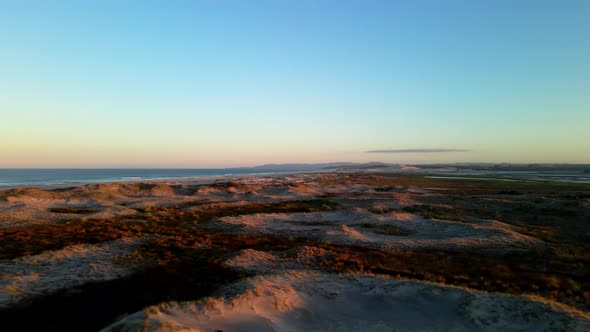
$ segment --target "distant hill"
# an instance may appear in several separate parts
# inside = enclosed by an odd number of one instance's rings
[[[429,172],[442,170],[449,171],[449,170],[462,171],[470,170],[477,171],[538,172],[577,172],[590,173],[590,165],[586,164],[523,164],[501,163],[463,163],[429,164],[392,164],[380,162],[357,163],[349,162],[333,162],[329,163],[320,163],[316,164],[306,163],[274,164],[267,164],[251,167],[237,168],[241,170],[247,169],[257,172],[313,172],[334,170],[339,171],[346,171],[403,172]]]
[[[257,166],[240,168],[244,169],[254,170],[262,172],[274,172],[307,171],[316,171],[339,170],[361,170],[392,167],[399,167],[399,165],[388,164],[379,162],[360,163],[344,162],[333,162],[331,163],[323,163],[313,164],[303,163],[281,164],[268,164]]]

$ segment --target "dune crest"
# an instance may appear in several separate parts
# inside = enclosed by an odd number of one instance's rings
[[[292,271],[283,274],[254,277],[232,285],[219,292],[216,296],[193,302],[171,302],[151,307],[126,317],[103,330],[104,332],[141,331],[224,331],[240,332],[253,331],[396,331],[400,330],[423,331],[533,331],[556,330],[583,331],[589,327],[588,317],[571,309],[540,302],[530,298],[491,294],[423,282],[400,280],[368,275],[331,275],[309,272]]]

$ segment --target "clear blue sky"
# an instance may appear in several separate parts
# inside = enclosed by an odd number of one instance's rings
[[[590,1],[438,1],[301,1],[16,1],[0,0],[0,167],[201,167],[251,165],[260,163],[343,161],[429,162],[478,161],[495,162],[590,162]],[[409,153],[370,153],[366,150],[465,149],[469,152]]]

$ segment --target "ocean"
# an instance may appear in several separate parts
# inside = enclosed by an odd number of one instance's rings
[[[0,169],[0,186],[28,186],[60,184],[93,183],[123,181],[133,181],[163,179],[186,178],[212,176],[234,175],[247,174],[286,172],[298,170],[279,169],[275,170],[271,169],[266,169],[262,170],[254,168],[228,168],[224,169]]]

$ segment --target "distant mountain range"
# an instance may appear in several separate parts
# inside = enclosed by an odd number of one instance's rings
[[[319,171],[338,170],[344,171],[365,170],[371,170],[369,169],[388,171],[415,171],[419,170],[428,171],[434,171],[438,169],[474,170],[479,171],[570,171],[590,173],[590,164],[569,164],[547,163],[522,164],[510,163],[462,163],[418,164],[392,164],[380,162],[357,163],[349,162],[332,162],[330,163],[320,163],[316,164],[306,163],[276,164],[267,164],[258,166],[238,168],[265,172]]]
[[[400,165],[389,164],[378,162],[361,163],[343,162],[333,162],[331,163],[325,163],[311,164],[303,163],[281,164],[268,164],[251,167],[244,167],[248,169],[260,170],[262,172],[301,171],[317,171],[336,170],[361,169],[382,168],[387,167],[398,166]]]

